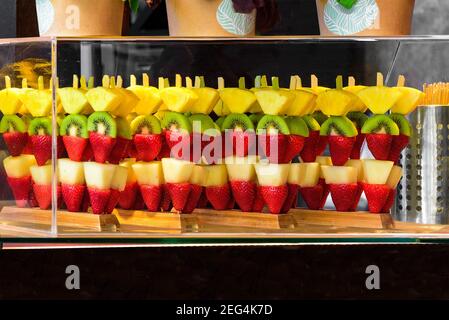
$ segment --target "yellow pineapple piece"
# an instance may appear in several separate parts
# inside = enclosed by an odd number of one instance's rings
[[[224,104],[229,109],[231,113],[244,113],[249,111],[249,110],[257,100],[253,92],[245,88],[245,80],[242,76],[239,80],[239,87],[237,88],[232,87],[226,88],[221,88],[217,91],[219,91],[220,97]]]
[[[254,93],[260,106],[265,114],[276,115],[281,115],[285,114],[288,109],[293,102],[296,97],[290,90],[281,88],[279,88],[279,81],[277,77],[272,77],[272,88],[261,88]]]
[[[366,88],[366,86],[360,85],[356,85],[355,82],[355,78],[353,77],[349,77],[348,86],[344,87],[343,90],[347,91],[355,95],[355,98],[353,102],[349,111],[359,112],[363,112],[364,113],[367,109],[366,105],[363,102],[357,95],[357,93]]]
[[[217,116],[225,116],[230,114],[231,113],[228,107],[226,106],[225,106],[222,100],[219,100],[214,107],[213,110]]]
[[[44,80],[42,76],[38,76],[38,89],[30,89],[26,90],[22,98],[23,104],[24,102],[25,107],[28,111],[33,117],[40,117],[47,116],[51,113],[52,101],[52,94],[50,89],[44,89]]]
[[[86,108],[91,107],[85,95],[86,91],[78,87],[79,83],[78,76],[74,74],[73,79],[73,86],[71,87],[62,88],[58,89],[58,94],[60,98],[62,107],[66,113],[71,114],[78,114],[83,112]]]
[[[337,89],[335,89],[324,91],[318,95],[316,102],[317,106],[317,109],[321,110],[325,115],[332,116],[342,116],[346,114],[349,110],[353,101],[356,98],[355,95],[342,89],[342,76],[337,76]]]
[[[123,97],[114,90],[112,90],[109,86],[110,81],[109,76],[105,75],[103,78],[103,86],[94,88],[87,90],[86,97],[92,107],[95,111],[102,111],[113,112],[121,103]]]
[[[127,89],[134,93],[139,99],[138,103],[134,108],[134,112],[135,112],[141,115],[153,114],[157,111],[162,102],[158,88],[149,85],[149,79],[148,75],[144,73],[143,78],[142,85],[137,85],[136,78],[134,75],[131,75],[131,85]]]
[[[130,114],[138,103],[140,99],[132,92],[121,87],[123,83],[121,76],[117,76],[117,84],[114,77],[111,77],[110,82],[110,86],[113,91],[114,89],[116,93],[122,96],[121,102],[119,106],[115,110],[111,112],[114,116],[121,117],[125,118],[128,114]]]
[[[209,114],[217,103],[219,101],[220,97],[217,90],[209,87],[205,87],[204,81],[204,77],[195,76],[195,85],[193,88],[192,85],[191,80],[188,76],[186,79],[186,87],[194,91],[198,95],[198,99],[196,103],[192,106],[191,111],[193,113]]]
[[[400,98],[399,98],[391,109],[391,112],[406,115],[415,110],[419,102],[424,96],[425,94],[421,91],[414,88],[408,87],[404,87],[405,81],[404,76],[400,76],[398,82],[397,88],[402,94]]]
[[[167,107],[171,111],[182,113],[189,112],[193,106],[198,100],[198,95],[191,89],[186,88],[181,86],[182,79],[181,79],[180,75],[176,75],[176,83],[175,87],[165,87],[160,90],[160,95],[163,102]]]
[[[301,85],[301,79],[297,76],[291,76],[290,90],[295,96],[295,98],[290,106],[286,111],[286,114],[290,116],[301,116],[305,115],[309,113],[311,108],[315,105],[315,103],[317,96],[316,94],[308,90],[304,90]]]
[[[23,105],[21,97],[25,91],[19,88],[11,88],[11,81],[9,76],[5,76],[5,89],[0,91],[0,111],[5,115],[13,115],[19,112]]]

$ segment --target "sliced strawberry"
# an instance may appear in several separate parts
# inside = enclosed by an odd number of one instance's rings
[[[163,184],[162,187],[162,196],[160,206],[162,211],[166,211],[167,212],[171,210],[172,204],[171,206],[171,201],[170,194],[168,188],[166,184]]]
[[[133,140],[130,140],[128,147],[128,157],[131,158],[137,158],[137,151],[134,144]],[[170,157],[169,155],[168,157]],[[160,160],[159,158],[158,160]],[[167,147],[168,149],[168,146]]]
[[[156,212],[160,211],[160,205],[162,197],[162,187],[159,185],[140,185],[140,189],[142,197],[148,210],[152,212]]]
[[[188,199],[186,204],[183,210],[183,213],[192,213],[197,206],[197,205],[202,193],[202,186],[194,184],[191,184],[191,187]]]
[[[6,132],[3,134],[3,138],[10,154],[12,156],[19,156],[22,152],[28,142],[28,135],[25,131],[25,133],[17,132]]]
[[[32,145],[31,138],[28,136],[26,145],[25,146],[23,149],[21,154],[31,154],[29,155],[33,154],[32,151]]]
[[[145,162],[153,161],[158,155],[161,150],[162,146],[162,136],[159,134],[135,134],[133,139],[134,143],[137,153],[137,160],[140,161],[147,161]]]
[[[139,186],[135,183],[127,183],[124,190],[120,193],[119,201],[118,205],[119,204],[120,208],[128,210],[133,208],[136,198]]]
[[[346,163],[350,156],[355,142],[357,137],[347,137],[339,135],[332,135],[328,137],[329,145],[329,149],[332,160],[333,165],[338,166],[342,166]]]
[[[191,159],[191,147],[192,135],[190,135],[182,132],[167,130],[165,132],[165,139],[168,146],[170,150],[170,156],[178,159],[190,161]]]
[[[51,159],[52,155],[52,136],[48,135],[33,135],[31,136],[32,146],[32,151],[35,157],[36,161],[39,166],[45,165],[47,161]]]
[[[206,187],[206,195],[208,200],[211,204],[214,209],[217,210],[224,210],[228,209],[231,198],[232,198],[231,191],[229,184],[224,184],[226,185],[218,186],[212,186]]]
[[[318,210],[323,207],[321,207],[321,206],[323,195],[323,186],[319,184],[313,187],[300,187],[299,191],[308,208],[312,210]]]
[[[146,206],[141,194],[140,187],[137,188],[136,198],[134,204],[134,209],[137,210],[144,210]]]
[[[116,137],[116,142],[113,148],[109,157],[109,163],[115,164],[119,164],[120,161],[127,157],[128,153],[128,148],[131,141],[131,140],[120,137]]]
[[[261,188],[257,187],[255,199],[253,205],[252,211],[255,212],[262,212],[265,206],[265,202],[260,191],[260,189]]]
[[[106,206],[105,213],[110,214],[111,214],[116,207],[119,201],[120,195],[120,191],[116,189],[111,189],[110,192],[110,196],[108,202]]]
[[[366,139],[368,147],[372,154],[376,160],[388,160],[390,152],[393,139],[393,136],[389,134],[366,134]]]
[[[320,177],[318,184],[320,184],[322,186],[323,190],[319,209],[321,209],[325,206],[328,196],[330,192],[329,187],[330,186],[325,183],[325,179],[321,178]]]
[[[253,210],[253,206],[256,196],[257,191],[257,187],[256,183],[249,181],[231,181],[230,184],[233,196],[239,207],[243,212],[250,212]]]
[[[39,207],[39,205],[38,203],[35,195],[33,189],[34,182],[32,180],[31,182],[31,186],[29,194],[28,206],[33,208],[34,207]]]
[[[82,160],[83,162],[90,161],[95,161],[95,160],[92,148],[91,149],[90,143],[88,140],[84,151],[82,156]]]
[[[81,206],[81,212],[88,212],[88,210],[91,204],[90,201],[89,193],[88,188],[85,188],[84,193],[84,194]]]
[[[116,139],[106,135],[99,134],[95,132],[89,132],[89,138],[90,144],[93,151],[94,157],[96,162],[100,163],[104,163],[109,160],[109,157],[114,146],[116,142]]]
[[[352,159],[360,159],[361,150],[364,140],[365,142],[365,137],[366,135],[362,133],[360,129],[358,129],[358,135],[356,136],[356,140],[353,146],[350,157]]]
[[[354,200],[356,196],[358,191],[358,186],[356,182],[352,184],[330,184],[329,187],[331,196],[334,204],[337,211],[345,212],[351,210],[354,203]]]
[[[105,213],[110,196],[111,192],[111,190],[107,189],[108,190],[103,190],[95,188],[88,188],[88,189],[90,201],[93,213],[96,214],[101,214]]]
[[[321,131],[318,130],[314,131],[310,131],[309,133],[309,137],[306,137],[305,139],[303,148],[300,154],[301,158],[304,162],[315,162],[317,155],[317,147],[319,140],[320,136],[320,132]]]
[[[35,195],[37,201],[39,205],[40,209],[45,210],[50,208],[51,207],[52,199],[52,186],[50,185],[45,185],[33,184],[33,191]]]
[[[390,187],[385,184],[371,184],[363,183],[363,189],[367,199],[368,203],[369,211],[373,213],[377,213],[381,212],[386,203],[390,193]]]
[[[260,194],[261,192],[262,197],[267,205],[269,210],[273,214],[277,214],[281,213],[282,208],[288,196],[288,189],[287,185],[283,185],[279,186],[259,186]]]
[[[189,183],[166,183],[170,196],[173,206],[177,212],[182,212],[187,202],[191,188],[191,184]]]
[[[382,207],[382,212],[385,213],[389,213],[394,203],[396,196],[396,189],[390,189],[390,191],[386,202],[383,208]]]
[[[159,161],[160,161],[164,158],[170,158],[170,149],[167,144],[165,140],[166,139],[162,139],[162,146],[160,151],[156,159]],[[135,156],[132,157],[135,158],[137,157],[137,151],[135,151],[136,152]]]
[[[291,161],[297,156],[298,156],[302,149],[303,149],[306,137],[291,134],[287,136],[287,148],[283,157],[283,163],[287,163]]]
[[[207,208],[208,206],[208,200],[206,194],[205,187],[202,187],[202,192],[197,204],[197,208]]]
[[[72,136],[62,136],[63,142],[68,154],[68,157],[73,161],[77,161],[79,162],[83,160],[83,155],[86,147],[88,143],[88,139],[80,137]]]
[[[358,186],[356,195],[355,196],[354,201],[350,209],[352,210],[350,211],[356,211],[359,203],[360,201],[361,196],[363,192],[363,184],[360,182],[358,182]]]
[[[288,185],[287,183],[288,191],[288,195],[286,199],[282,208],[282,213],[287,213],[291,208],[295,206],[295,200],[297,199],[298,191],[298,185],[289,183]]]
[[[316,156],[321,156],[324,152],[325,151],[328,144],[328,136],[322,136],[320,135],[318,139],[318,142],[316,146]]]
[[[288,145],[288,135],[279,134],[273,135],[259,134],[258,139],[259,143],[258,144],[262,151],[271,163],[284,163],[284,156],[286,153]]]
[[[7,181],[9,185],[12,190],[16,203],[17,207],[27,207],[29,194],[31,190],[31,176],[28,176],[20,178],[7,177]]]
[[[391,148],[389,153],[388,160],[398,163],[399,162],[399,158],[402,151],[404,149],[408,146],[410,138],[411,137],[402,134],[398,134],[400,135],[394,136],[392,138]]]
[[[86,187],[84,186],[86,185],[77,185],[61,184],[62,197],[67,207],[67,210],[71,212],[80,212],[81,210],[81,205],[82,205]],[[87,212],[87,207],[86,210]]]

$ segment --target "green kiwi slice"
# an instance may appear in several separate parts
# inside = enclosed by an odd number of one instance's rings
[[[253,123],[247,115],[243,114],[234,113],[226,116],[221,127],[222,131],[229,130],[236,130],[241,131],[254,130],[254,126]]]
[[[128,140],[132,139],[131,127],[130,126],[129,122],[125,119],[121,117],[120,117],[115,118],[115,119],[117,126],[117,136]]]
[[[0,122],[0,133],[11,132],[16,132],[25,133],[26,131],[26,125],[24,121],[16,115],[4,115]]]
[[[216,125],[221,128],[222,125],[225,118],[225,116],[220,116],[215,122]]]
[[[117,134],[117,125],[115,119],[108,113],[104,111],[98,111],[91,114],[88,118],[88,122],[87,126],[89,132],[95,132],[102,135],[106,135],[115,138]]]
[[[161,122],[163,128],[167,130],[174,131],[185,131],[189,133],[193,132],[192,131],[192,128],[191,123],[188,117],[187,117],[183,114],[177,112],[169,111],[171,112],[166,112]]]
[[[192,125],[193,132],[203,133],[204,131],[215,128],[215,124],[212,119],[208,115],[202,114],[194,114],[189,117],[189,119]]]
[[[52,122],[51,118],[47,117],[37,117],[39,118],[34,118],[30,123],[28,130],[29,135],[51,135],[52,133]]]
[[[361,130],[363,134],[377,133],[381,133],[393,135],[399,135],[399,127],[389,116],[385,115],[375,115],[367,119]]]
[[[264,114],[257,113],[249,115],[250,120],[253,122],[254,126],[257,126],[258,123],[263,116],[263,115]]]
[[[352,137],[357,136],[358,132],[353,122],[344,116],[331,116],[321,125],[320,134],[322,136],[328,136],[334,134],[332,133],[339,135],[347,137]]]
[[[322,125],[328,118],[325,114],[320,111],[315,111],[312,115],[312,117],[320,124],[318,125]]]
[[[151,115],[142,115],[138,116],[132,121],[130,125],[130,129],[132,134],[160,134],[162,130],[161,125],[159,121],[155,116]]]
[[[65,117],[62,121],[60,127],[60,136],[66,136],[64,135],[79,137],[84,138],[88,138],[87,121],[87,117],[83,115],[76,114],[72,114]]]
[[[312,116],[310,115],[306,115],[302,117],[302,118],[308,127],[309,131],[319,131],[320,129],[320,125],[316,119]]]
[[[353,122],[354,122],[357,128],[362,128],[364,124],[369,117],[365,114],[361,112],[349,112],[346,116]]]
[[[288,117],[285,119],[289,128],[290,132],[290,134],[302,136],[307,137],[309,136],[309,130],[307,125],[304,120],[300,117]]]
[[[389,117],[396,123],[399,128],[400,135],[401,134],[406,136],[410,136],[412,134],[413,130],[410,124],[404,115],[395,113],[389,115]]]
[[[257,131],[264,130],[266,130],[266,133],[269,134],[277,133],[286,135],[290,134],[290,131],[286,121],[281,116],[273,115],[264,115],[259,121],[257,127]]]

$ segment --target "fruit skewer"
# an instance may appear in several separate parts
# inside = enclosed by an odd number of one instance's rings
[[[259,184],[259,191],[270,212],[274,214],[278,214],[282,212],[283,205],[287,199],[289,192],[287,184],[290,166],[290,164],[276,164],[256,163],[255,168]]]
[[[257,178],[254,166],[256,161],[255,157],[227,157],[225,161],[230,183],[232,194],[241,211],[248,212],[256,211],[257,208],[253,208],[256,200],[258,186],[257,185]]]
[[[354,204],[354,199],[356,199],[358,193],[357,174],[357,169],[349,166],[321,166],[326,183],[329,187],[331,197],[337,211],[341,211],[344,212],[353,210]]]
[[[316,120],[320,126],[328,119],[328,116],[323,113],[319,106],[315,102],[315,107],[311,110],[314,112],[310,112],[312,117]],[[311,90],[318,95],[323,92],[330,90],[330,88],[319,86],[318,79],[317,75],[311,74]],[[316,156],[321,156],[325,150],[328,144],[328,137],[318,134],[318,142],[316,148]]]
[[[32,189],[32,183],[30,169],[32,166],[36,165],[36,161],[33,155],[21,155],[16,157],[10,156],[3,160],[3,164],[5,168],[7,179],[8,184],[12,191],[17,207],[23,208],[29,206],[29,196]]]
[[[373,160],[363,160],[363,166],[365,181],[363,185],[363,189],[368,202],[369,211],[373,213],[380,213],[386,205],[389,197],[391,188],[387,183],[389,177],[393,166],[393,161]]]

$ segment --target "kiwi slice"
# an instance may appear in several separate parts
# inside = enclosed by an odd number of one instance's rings
[[[84,138],[88,138],[87,123],[87,117],[83,115],[76,114],[72,114],[65,117],[62,121],[60,127],[60,136],[66,136],[64,135],[79,137]]]
[[[117,134],[117,125],[115,120],[108,112],[102,111],[98,111],[91,114],[88,118],[88,122],[87,126],[89,132],[95,132],[100,134],[109,136],[115,138]]]
[[[309,131],[319,131],[320,129],[320,125],[316,119],[312,116],[310,115],[306,115],[302,117],[302,118],[308,127]]]
[[[225,116],[220,116],[215,122],[216,125],[221,128],[222,125],[225,118]]]
[[[263,114],[257,113],[253,114],[252,113],[249,117],[252,122],[253,122],[254,126],[257,126],[258,123],[263,116]]]
[[[399,135],[399,127],[389,116],[385,115],[374,115],[367,120],[363,126],[361,131],[365,134],[376,133],[383,133],[393,135]]]
[[[335,133],[342,136],[348,137],[352,137],[357,136],[358,132],[353,122],[344,116],[331,116],[321,125],[320,134],[322,136],[328,136],[333,134],[331,133]]]
[[[37,117],[39,118],[34,118],[30,123],[28,130],[29,135],[51,135],[52,133],[52,120],[48,117]]]
[[[131,133],[134,134],[160,134],[162,130],[161,125],[159,121],[155,116],[151,115],[140,115],[133,120],[130,125]]]
[[[0,122],[0,133],[11,132],[18,132],[22,133],[26,132],[26,125],[24,121],[16,115],[4,115]]]
[[[238,130],[243,131],[250,130],[254,130],[254,126],[253,123],[248,116],[244,114],[233,113],[228,115],[227,115],[223,122],[221,127],[222,131],[227,130]]]
[[[302,136],[307,137],[309,136],[309,130],[307,125],[304,120],[300,117],[288,117],[285,119],[289,128],[290,132],[290,134]]]
[[[328,119],[328,115],[327,117],[323,112],[319,111],[315,111],[312,115],[313,118],[321,125]]]
[[[187,132],[190,133],[192,132],[192,128],[190,120],[184,115],[180,113],[171,111],[170,112],[166,112],[161,122],[163,128],[167,130],[174,131],[180,131],[182,130]]]
[[[211,118],[207,115],[203,114],[194,114],[189,117],[189,119],[192,125],[193,132],[197,132],[202,133],[207,130],[215,128],[215,124]],[[199,126],[198,124],[199,121]],[[200,129],[199,131],[197,130]]]
[[[348,119],[349,119],[353,122],[354,122],[357,128],[362,128],[368,117],[367,115],[361,112],[350,112],[346,115]]]
[[[129,123],[126,119],[121,117],[120,117],[115,118],[115,119],[117,127],[117,136],[128,140],[132,139],[132,137],[131,128]]]
[[[290,134],[290,131],[286,121],[281,116],[273,115],[264,115],[259,121],[257,127],[257,131],[259,132],[261,130],[265,130],[267,134],[277,133],[286,135]],[[277,130],[274,132],[272,131]]]
[[[404,115],[396,113],[394,113],[389,116],[395,123],[396,123],[399,128],[400,135],[401,134],[406,136],[410,136],[412,134],[413,130],[410,124],[406,118],[405,119]]]

